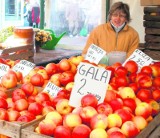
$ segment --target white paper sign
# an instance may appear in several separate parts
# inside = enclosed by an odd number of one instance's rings
[[[36,65],[33,63],[26,60],[21,60],[20,62],[15,65],[12,69],[15,71],[19,71],[22,72],[23,76],[24,77],[29,74],[29,73]]]
[[[96,96],[97,98],[99,103],[102,103],[104,100],[106,93],[106,91],[108,87],[109,79],[110,81],[111,72],[105,69],[106,68],[98,67],[94,66],[88,63],[85,63],[81,62],[78,66],[78,68],[77,72],[75,76],[75,80],[70,97],[69,104],[74,107],[78,107],[81,106],[81,98],[85,95],[90,93]]]
[[[93,44],[89,47],[89,48],[85,57],[85,60],[87,60],[96,64],[98,64],[102,58],[106,55],[106,51],[105,51],[99,47]]]
[[[4,64],[0,63],[0,81],[1,83],[2,76],[3,76],[7,73],[10,68],[9,66]]]
[[[146,66],[152,63],[153,61],[154,63],[154,60],[142,51],[138,49],[136,49],[128,59],[127,57],[127,59],[123,64],[124,66],[126,62],[130,60],[132,60],[136,62],[138,64],[139,70],[144,66]]]
[[[46,92],[47,92],[53,97],[55,97],[57,94],[62,88],[61,88],[57,86],[51,82],[48,82],[46,86],[43,91]]]

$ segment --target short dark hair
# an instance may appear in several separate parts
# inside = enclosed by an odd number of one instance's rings
[[[129,5],[122,2],[117,2],[115,3],[114,3],[110,9],[108,16],[108,21],[112,20],[111,19],[112,14],[117,10],[119,10],[123,12],[125,15],[126,13],[126,17],[125,17],[129,23],[131,21],[130,14],[130,12]]]

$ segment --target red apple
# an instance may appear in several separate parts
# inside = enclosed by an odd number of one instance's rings
[[[152,94],[150,89],[142,88],[144,89],[141,89],[138,91],[136,97],[137,95],[137,99],[138,97],[142,102],[143,100],[143,102],[148,100],[152,98]]]
[[[97,112],[95,108],[91,106],[88,106],[84,107],[81,109],[79,114],[82,119],[83,123],[88,124],[89,124],[92,117],[96,114],[97,114]]]
[[[32,117],[31,117],[27,115],[22,115],[16,119],[18,120],[16,121],[21,122],[28,122],[32,121]]]
[[[148,74],[150,77],[152,74],[152,68],[149,66],[143,66],[140,71],[140,72]]]
[[[47,119],[54,121],[54,124],[55,122],[56,126],[58,125],[62,125],[62,121],[63,121],[62,115],[55,110],[53,111],[52,111],[47,114],[46,115],[45,119],[49,120]]]
[[[0,108],[0,120],[3,120],[8,121],[8,113],[6,109],[2,108]]]
[[[13,88],[17,86],[17,79],[16,75],[12,75],[14,74],[8,72],[8,73],[2,76],[1,82],[2,86],[8,89]]]
[[[125,107],[129,107],[131,110],[133,114],[137,105],[136,104],[136,103],[135,99],[130,98],[126,98],[124,99],[123,100],[123,104]]]
[[[122,123],[124,123],[124,122],[132,120],[133,114],[127,110],[125,109],[119,109],[114,112],[117,113],[121,118],[122,119]]]
[[[65,115],[71,113],[73,109],[74,108],[69,105],[69,100],[67,99],[62,99],[58,100],[58,101],[56,105],[56,109],[61,115]]]
[[[121,77],[122,76],[127,76],[128,72],[126,68],[122,66],[118,66],[120,67],[116,68],[115,73],[114,71],[115,76]]]
[[[27,100],[25,99],[18,99],[20,100],[16,100],[15,103],[15,109],[18,111],[22,111],[28,109],[29,104]]]
[[[54,136],[54,132],[56,127],[56,124],[54,123],[55,122],[49,119],[45,119],[41,121],[40,120],[39,126],[38,124],[40,134],[43,134],[48,136],[52,136],[53,137]]]
[[[139,133],[140,131],[137,127],[133,121],[127,121],[123,123],[121,129],[123,133],[124,133],[126,137],[131,137],[129,138],[133,137],[136,137]]]
[[[129,84],[128,77],[126,76],[120,76],[122,77],[117,76],[116,78],[115,76],[115,82],[118,88],[120,87],[124,87],[128,85]]]
[[[39,103],[41,103],[45,101],[50,101],[50,97],[48,93],[44,92],[42,92],[38,93],[35,97],[35,101]]]
[[[13,89],[12,96],[12,101],[14,102],[20,99],[26,99],[26,95],[24,91],[22,89],[18,88],[14,90]]]
[[[135,124],[138,129],[141,130],[142,130],[147,127],[148,123],[146,119],[141,116],[134,116],[132,120]]]
[[[24,115],[29,117],[31,121],[35,119],[36,119],[36,118],[35,114],[32,113],[27,110],[24,110],[20,112],[21,116],[24,116]],[[25,118],[26,117],[24,117],[24,118]]]
[[[136,73],[138,70],[138,65],[135,61],[131,60],[130,60],[126,62],[124,66],[127,70],[129,73]]]
[[[122,132],[118,131],[115,131],[108,135],[109,138],[126,138],[126,137]]]
[[[41,74],[38,73],[34,74],[32,77],[31,75],[30,82],[35,86],[41,86],[42,87],[44,83],[44,79]]]
[[[8,121],[12,122],[13,121],[17,121],[17,120],[20,116],[21,115],[19,111],[15,110],[9,110],[8,113]]]
[[[152,78],[149,76],[147,75],[142,77],[137,81],[139,82],[137,82],[140,88],[150,88],[152,85]]]
[[[107,115],[103,114],[97,114],[93,116],[90,121],[90,125],[91,129],[100,128],[106,129],[108,126],[108,120]]]
[[[48,75],[50,76],[58,72],[58,69],[56,64],[54,63],[48,63],[45,67],[45,69]]]
[[[113,100],[116,99],[117,95],[115,91],[113,90],[107,90],[105,97],[105,98],[104,102],[108,102],[108,103]]]
[[[117,98],[109,102],[109,105],[112,107],[113,111],[113,112],[117,110],[117,109],[121,109],[123,106],[123,102],[121,98]]]
[[[14,103],[11,97],[7,98],[6,100],[8,104],[8,109],[10,110],[11,109],[15,109],[15,101]]]
[[[108,116],[109,114],[113,113],[113,110],[111,106],[107,103],[101,103],[99,104],[98,104],[96,109],[98,113],[102,113]]]
[[[34,102],[35,103],[30,103],[30,105],[28,107],[28,111],[34,114],[36,115],[34,116],[42,114],[43,107],[40,103]]]
[[[69,99],[71,91],[69,91],[65,89],[61,89],[57,94],[58,97],[63,97],[61,98]]]
[[[95,108],[96,108],[98,103],[98,99],[92,94],[88,94],[84,95],[81,99],[81,105],[82,107],[91,106]]]
[[[42,75],[42,76],[44,80],[48,80],[49,78],[47,71],[44,69],[40,69],[36,72],[41,75]]]
[[[29,83],[24,83],[21,85],[21,89],[24,91],[27,96],[29,96],[33,94],[34,90],[34,85],[32,83],[28,82]]]
[[[63,126],[68,127],[69,127],[72,131],[74,127],[75,129],[75,127],[80,125],[81,123],[82,125],[82,120],[80,116],[78,114],[70,113],[68,114],[66,114],[63,119]]]
[[[152,92],[152,96],[155,101],[160,102],[160,90],[158,88],[157,90],[153,90]]]
[[[6,108],[8,108],[8,104],[6,100],[7,99],[5,99],[1,97],[0,98],[0,108],[8,109]]]
[[[150,104],[145,102],[142,102],[138,104],[135,110],[135,115],[139,116],[137,115],[139,115],[145,118],[146,120],[150,115],[151,117],[152,112],[152,108]]]
[[[68,59],[62,59],[59,63],[59,69],[62,71],[69,71],[71,67],[70,62]]]
[[[152,83],[153,81],[153,86],[160,88],[160,77],[156,77],[154,79],[153,77]]]
[[[151,105],[152,109],[152,115],[153,117],[157,115],[158,115],[158,114],[160,111],[160,106],[158,102],[152,99],[151,99],[148,101],[146,102],[149,103]]]
[[[64,71],[66,72],[62,72],[59,77],[60,84],[63,86],[66,86],[69,82],[73,82],[74,80],[74,73],[73,73],[70,71]]]
[[[160,66],[155,64],[151,64],[150,66],[152,69],[152,76],[155,77],[160,77]]]
[[[57,126],[54,131],[54,138],[71,138],[71,136],[72,132],[71,132],[70,128],[66,127],[62,125],[58,126]],[[73,137],[72,136],[72,138],[73,138]]]
[[[50,78],[50,81],[57,86],[61,86],[59,78],[61,74],[62,73],[57,73],[53,74]]]
[[[42,115],[45,115],[49,113],[50,112],[54,111],[55,109],[51,106],[45,106],[44,108],[43,106]]]
[[[72,134],[72,138],[89,138],[89,136],[91,131],[90,127],[84,124],[81,124],[77,126],[73,129]]]

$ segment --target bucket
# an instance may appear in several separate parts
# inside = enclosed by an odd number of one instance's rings
[[[120,51],[113,51],[109,53],[108,54],[108,65],[113,65],[114,63],[119,62],[123,64],[123,63],[126,59],[126,52]]]

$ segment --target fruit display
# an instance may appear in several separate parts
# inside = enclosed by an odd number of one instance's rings
[[[160,65],[157,63],[153,63],[147,66],[145,66],[138,72],[138,65],[133,61],[128,61],[123,67],[121,63],[116,63],[110,66],[99,64],[97,65],[86,60],[81,56],[73,56],[68,59],[63,59],[58,63],[49,63],[45,66],[37,66],[30,71],[29,74],[24,77],[20,72],[12,71],[12,67],[18,63],[18,61],[9,61],[2,59],[0,61],[3,61],[3,64],[9,65],[10,69],[1,79],[0,88],[0,119],[11,122],[15,121],[18,122],[29,122],[40,117],[45,116],[34,128],[34,133],[41,135],[44,135],[56,138],[109,138],[132,138],[138,136],[158,114],[160,110]],[[70,97],[74,84],[78,66],[82,62],[93,65],[111,71],[111,76],[104,100],[105,102],[99,103],[95,95],[91,94],[84,95],[81,100],[81,107],[72,107],[69,103]],[[49,81],[60,88],[56,96],[52,96],[44,90]],[[10,96],[6,91],[10,90]]]

